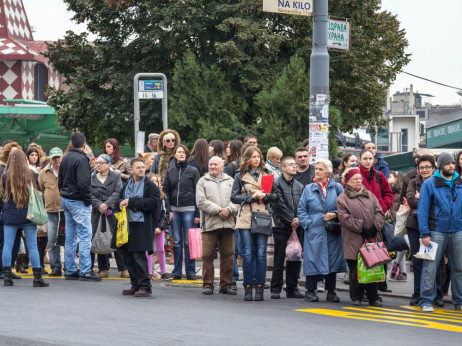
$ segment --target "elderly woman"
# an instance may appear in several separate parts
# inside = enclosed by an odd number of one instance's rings
[[[280,166],[280,162],[283,155],[282,151],[278,148],[276,147],[272,147],[268,149],[267,156],[266,164],[265,166],[269,174],[273,174],[275,178],[279,177],[282,173]]]
[[[319,280],[325,279],[325,287],[327,291],[326,301],[331,302],[340,302],[339,297],[335,294],[336,284],[336,273],[346,271],[346,265],[343,254],[342,245],[342,239],[338,227],[336,232],[328,226],[326,229],[326,222],[337,222],[337,198],[343,191],[342,186],[331,178],[332,170],[332,165],[329,160],[319,159],[315,166],[315,175],[314,182],[306,186],[304,190],[298,206],[298,216],[300,224],[304,229],[304,238],[303,245],[304,253],[303,270],[306,277],[306,294],[305,299],[310,302],[318,302],[319,298],[316,293],[317,284]]]
[[[352,167],[346,170],[343,176],[343,181],[346,186],[344,193],[339,196],[337,203],[338,217],[340,221],[343,241],[343,248],[344,256],[347,261],[350,272],[350,297],[355,306],[361,305],[362,298],[365,290],[370,305],[378,307],[382,306],[379,300],[377,283],[359,284],[357,277],[357,258],[359,251],[366,239],[374,238],[380,242],[382,238],[379,230],[383,228],[385,218],[380,204],[375,195],[362,185],[363,178],[359,168]]]
[[[98,227],[106,228],[106,219],[110,228],[105,230],[115,234],[117,226],[117,221],[113,213],[116,207],[115,204],[119,196],[122,185],[121,177],[119,173],[110,169],[112,162],[111,157],[106,154],[102,154],[96,160],[96,169],[91,176],[92,214],[92,224],[93,236],[96,232]],[[109,256],[106,254],[98,254],[98,267],[99,271],[98,276],[104,278],[108,277],[108,272],[110,268],[109,263]],[[122,273],[122,277],[126,277],[126,273],[123,272],[127,270],[123,263],[122,253],[118,250],[115,255],[118,268]],[[95,255],[91,254],[93,265]]]

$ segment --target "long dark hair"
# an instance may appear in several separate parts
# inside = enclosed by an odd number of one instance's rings
[[[198,169],[201,177],[204,175],[207,169],[208,161],[209,159],[208,144],[207,140],[203,138],[198,138],[195,142],[190,156],[188,160],[188,161],[192,162],[193,161],[197,163]]]
[[[212,140],[209,144],[210,147],[211,145],[214,149],[212,157],[213,156],[218,156],[224,159],[225,159],[226,155],[225,154],[225,150],[224,146],[223,141],[219,140]]]
[[[462,167],[461,167],[459,162],[460,158],[461,154],[462,156],[462,151],[459,151],[456,157],[455,168],[456,172],[460,175],[461,175]]]
[[[243,144],[240,140],[231,140],[228,145],[230,152],[230,156],[227,157],[225,163],[227,164],[237,160],[241,157],[241,151]]]
[[[0,185],[0,191],[4,202],[7,202],[11,197],[19,210],[28,206],[29,195],[27,188],[30,185],[37,189],[35,180],[32,171],[29,167],[27,158],[24,152],[18,149],[10,153],[7,165],[5,169],[7,173],[5,179],[5,175],[2,175]]]
[[[113,146],[113,152],[112,159],[113,165],[121,160],[122,160],[122,155],[121,157],[119,142],[114,138],[110,138],[105,141],[103,145],[103,153],[106,154],[107,154],[106,149],[106,144],[109,143]]]

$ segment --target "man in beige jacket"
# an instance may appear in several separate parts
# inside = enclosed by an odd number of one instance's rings
[[[220,256],[220,282],[219,293],[235,295],[238,293],[231,288],[234,266],[234,236],[235,222],[234,215],[238,212],[238,207],[230,201],[233,182],[232,178],[223,172],[224,168],[224,162],[220,157],[214,156],[209,161],[209,172],[198,181],[196,189],[196,203],[201,212],[202,244],[202,256],[203,264],[202,268],[203,280],[203,293],[207,295],[213,294],[214,270],[214,251],[217,245]]]

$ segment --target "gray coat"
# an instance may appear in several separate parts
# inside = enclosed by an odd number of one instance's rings
[[[94,234],[98,225],[99,219],[101,215],[99,208],[101,204],[106,203],[115,213],[116,207],[116,202],[119,197],[120,192],[122,188],[122,182],[120,174],[117,172],[110,170],[107,178],[104,184],[96,177],[97,173],[95,170],[91,176],[91,186],[92,222],[92,229]],[[107,217],[111,227],[115,227],[117,221],[113,214]]]

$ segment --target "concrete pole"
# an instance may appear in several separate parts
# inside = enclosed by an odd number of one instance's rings
[[[310,59],[310,144],[309,152],[310,150],[311,163],[315,162],[317,158],[328,158],[328,125],[329,103],[329,54],[327,49],[328,29],[328,0],[314,0],[313,5],[313,32],[312,51]],[[316,137],[313,131],[317,132]]]

